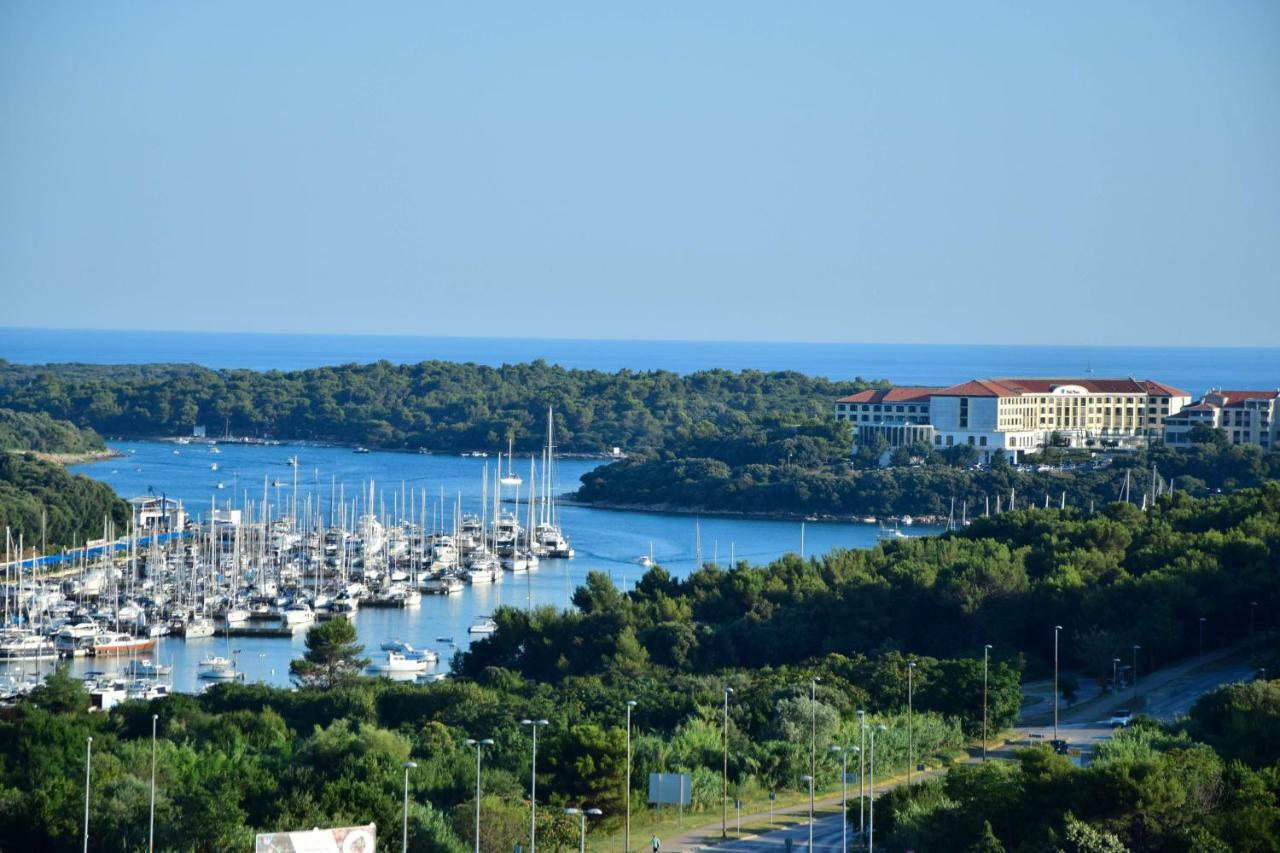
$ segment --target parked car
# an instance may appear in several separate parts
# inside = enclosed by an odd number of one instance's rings
[[[1133,720],[1133,713],[1129,710],[1122,709],[1114,712],[1110,719],[1110,726],[1113,728],[1128,726]]]

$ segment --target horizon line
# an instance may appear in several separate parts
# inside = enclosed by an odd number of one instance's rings
[[[453,341],[486,340],[592,343],[596,342],[668,344],[745,344],[775,346],[831,346],[838,347],[861,346],[890,347],[987,347],[1031,349],[1125,349],[1140,350],[1163,349],[1210,350],[1280,350],[1280,346],[1211,344],[1196,344],[1016,343],[942,342],[908,341],[849,341],[766,339],[690,338],[589,337],[474,335],[456,335],[416,333],[233,330],[219,329],[174,329],[61,326],[6,326],[0,326],[0,334],[10,331],[25,332],[83,332],[133,334],[164,334],[230,336],[340,338],[377,338],[411,340],[448,340]]]

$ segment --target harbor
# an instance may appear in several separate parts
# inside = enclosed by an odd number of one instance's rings
[[[223,680],[288,684],[290,660],[302,656],[306,627],[326,618],[351,618],[371,663],[370,675],[425,681],[443,677],[455,652],[488,633],[488,617],[500,607],[570,606],[572,593],[592,569],[606,572],[621,588],[630,588],[653,563],[682,578],[699,563],[764,562],[790,552],[821,553],[836,547],[871,547],[882,534],[873,524],[696,517],[561,505],[559,501],[598,460],[554,460],[554,453],[512,459],[499,447],[487,456],[422,455],[280,444],[223,443],[193,440],[112,442],[120,457],[73,469],[108,483],[133,504],[137,530],[104,532],[103,542],[25,569],[20,590],[16,568],[9,569],[6,617],[8,659],[0,663],[0,687],[18,692],[62,660],[109,702],[159,689],[193,692]],[[143,665],[160,668],[151,678],[137,675]],[[917,522],[911,536],[937,531]]]

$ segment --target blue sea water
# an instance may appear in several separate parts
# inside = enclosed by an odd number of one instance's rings
[[[440,653],[439,670],[447,669],[452,652],[469,644],[468,627],[500,605],[568,605],[572,592],[592,569],[607,572],[621,589],[633,586],[645,571],[638,559],[649,554],[676,577],[685,577],[695,568],[699,540],[703,560],[727,566],[731,558],[762,564],[789,552],[817,555],[839,547],[862,548],[875,545],[878,527],[854,523],[781,521],[633,512],[566,506],[559,509],[562,525],[578,554],[574,560],[544,560],[538,569],[525,575],[505,574],[502,583],[468,588],[453,597],[424,596],[420,606],[404,610],[365,609],[356,613],[355,626],[369,657],[377,658],[382,642],[397,638]],[[151,493],[181,499],[189,513],[197,519],[214,505],[261,500],[265,485],[274,517],[291,509],[294,471],[286,460],[298,456],[298,504],[327,507],[331,491],[341,486],[348,505],[371,480],[376,486],[375,504],[390,514],[400,495],[415,494],[414,507],[420,507],[425,493],[430,520],[443,492],[450,513],[453,499],[460,495],[463,511],[479,514],[485,459],[383,452],[356,454],[347,449],[291,445],[219,445],[220,453],[212,454],[206,444],[137,441],[110,443],[123,457],[71,467],[72,471],[106,482],[125,498]],[[173,686],[187,692],[201,689],[198,661],[207,654],[238,651],[240,667],[249,680],[286,684],[290,660],[304,653],[302,633],[290,639],[241,637],[191,640],[161,638],[154,656],[174,665]],[[566,459],[559,463],[559,492],[577,489],[581,475],[601,462]],[[127,661],[79,658],[72,663],[74,672],[117,669]],[[916,524],[911,534],[934,534],[938,529]],[[441,635],[454,638],[454,646],[436,642]],[[490,472],[497,458],[487,460]]]
[[[1280,388],[1280,348],[1221,348],[1105,346],[1023,346],[896,344],[482,338],[80,330],[0,328],[0,357],[16,363],[80,362],[85,363],[182,362],[217,368],[284,370],[385,359],[398,364],[433,359],[496,365],[541,359],[570,368],[604,370],[665,370],[684,373],[713,368],[793,371],[836,379],[883,378],[898,384],[946,385],[977,377],[1020,376],[1080,376],[1153,378],[1199,395],[1211,387]]]

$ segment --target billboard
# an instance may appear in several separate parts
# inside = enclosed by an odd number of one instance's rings
[[[255,841],[255,853],[376,853],[376,828],[374,824],[362,826],[302,831],[257,834]]]
[[[649,780],[648,803],[656,805],[668,804],[679,805],[689,805],[691,801],[692,786],[690,774],[650,773]]]

